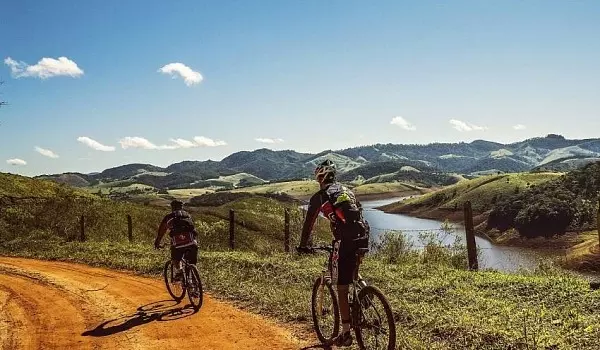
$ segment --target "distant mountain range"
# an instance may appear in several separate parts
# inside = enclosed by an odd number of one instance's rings
[[[147,164],[128,164],[91,174],[71,173],[37,176],[80,187],[112,183],[116,186],[140,183],[163,189],[184,188],[196,188],[229,184],[241,186],[259,183],[311,177],[315,165],[326,159],[330,159],[338,166],[341,180],[348,181],[359,179],[372,182],[395,180],[409,180],[439,183],[449,182],[450,174],[479,175],[488,173],[555,170],[562,171],[570,170],[600,159],[600,139],[569,140],[560,135],[552,134],[545,136],[508,144],[479,140],[468,143],[435,143],[424,145],[382,144],[349,148],[335,151],[327,150],[317,154],[301,153],[291,150],[275,151],[263,148],[253,151],[236,152],[220,161],[185,161],[173,164],[165,168]],[[424,174],[436,175],[425,179]]]

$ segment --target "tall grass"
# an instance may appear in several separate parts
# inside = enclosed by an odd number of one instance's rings
[[[379,256],[368,255],[360,271],[368,282],[381,288],[391,303],[397,324],[397,335],[400,349],[596,349],[600,347],[600,315],[596,312],[600,306],[600,292],[590,292],[585,281],[560,272],[546,270],[540,273],[506,274],[494,271],[471,272],[463,269],[457,269],[440,260],[434,262],[421,259],[389,263]],[[312,280],[318,275],[325,260],[325,255],[303,256],[281,253],[265,255],[254,252],[216,252],[202,250],[200,254],[199,266],[204,284],[213,295],[232,300],[239,306],[288,322],[301,323],[310,331],[310,297]],[[26,240],[20,238],[0,244],[0,254],[84,262],[92,265],[131,270],[146,274],[158,276],[168,255],[168,251],[154,251],[148,245],[105,242],[64,242],[54,237],[50,239]]]

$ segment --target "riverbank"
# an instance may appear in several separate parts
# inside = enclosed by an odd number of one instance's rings
[[[542,253],[550,254],[563,257],[557,260],[557,265],[563,268],[583,273],[600,273],[600,248],[598,248],[598,231],[574,232],[568,232],[561,236],[549,238],[540,237],[534,238],[523,238],[513,229],[503,232],[496,230],[487,230],[485,226],[489,212],[474,212],[475,234],[484,238],[494,245],[501,247],[523,248]],[[419,207],[409,204],[399,206],[393,203],[375,208],[390,214],[399,214],[417,218],[451,222],[460,225],[464,225],[464,211],[442,208],[429,208]]]

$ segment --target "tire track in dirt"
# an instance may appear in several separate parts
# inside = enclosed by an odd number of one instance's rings
[[[36,349],[37,348],[54,349],[62,348],[81,349],[168,349],[172,348],[189,349],[298,349],[307,344],[294,338],[289,331],[271,321],[237,309],[227,303],[216,301],[206,294],[201,310],[195,314],[187,305],[187,298],[179,304],[169,298],[162,280],[142,277],[133,274],[69,263],[0,257],[0,349]]]

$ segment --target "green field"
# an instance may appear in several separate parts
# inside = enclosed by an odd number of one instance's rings
[[[0,173],[0,197],[8,196],[13,197],[29,197],[33,196],[38,197],[47,197],[64,196],[68,195],[73,196],[93,197],[88,192],[57,183],[49,180],[37,180],[22,176],[4,173]]]
[[[376,194],[398,192],[405,192],[409,193],[420,192],[423,190],[416,186],[411,185],[399,182],[384,182],[382,183],[374,183],[364,184],[357,186],[352,189],[356,195],[361,195]]]
[[[266,193],[285,193],[294,197],[298,197],[309,196],[318,191],[318,185],[316,181],[312,180],[303,180],[299,181],[293,181],[273,183],[255,186],[236,189],[231,191],[232,192]]]
[[[440,190],[429,193],[419,197],[386,206],[384,210],[392,212],[400,211],[410,208],[424,208],[454,210],[462,210],[463,203],[467,201],[471,201],[473,210],[479,212],[484,212],[491,209],[495,202],[516,192],[521,191],[529,187],[557,178],[561,174],[553,173],[512,173],[514,174],[492,175],[484,176],[469,180],[463,180],[454,185],[449,186]]]
[[[275,183],[236,189],[230,192],[270,193],[285,193],[294,197],[305,198],[313,194],[318,191],[318,185],[316,181],[312,180],[306,180],[304,181],[294,181]],[[386,182],[384,183],[379,183],[363,184],[356,186],[349,184],[348,185],[356,195],[360,195],[379,194],[397,192],[408,192],[412,193],[422,191],[419,187],[399,182]]]
[[[597,349],[600,345],[600,291],[591,291],[584,280],[552,270],[543,269],[533,273],[507,274],[492,271],[472,272],[453,268],[441,263],[428,262],[422,257],[396,264],[385,263],[381,258],[371,257],[365,261],[362,271],[368,282],[380,287],[391,302],[396,321],[398,346],[402,349]],[[302,257],[280,253],[263,255],[252,252],[215,252],[201,249],[199,265],[204,285],[214,295],[234,301],[237,305],[286,322],[299,323],[310,332],[310,292],[312,282],[319,272],[324,259],[321,255]],[[0,243],[0,254],[84,262],[92,265],[131,270],[158,276],[168,255],[165,251],[155,252],[148,245],[106,242],[60,243],[47,240],[37,241],[17,241]]]
[[[208,193],[212,193],[215,191],[214,190],[206,188],[207,189],[202,188],[204,189],[182,189],[168,190],[168,194],[173,196],[179,199],[185,200],[193,197],[202,195]]]

